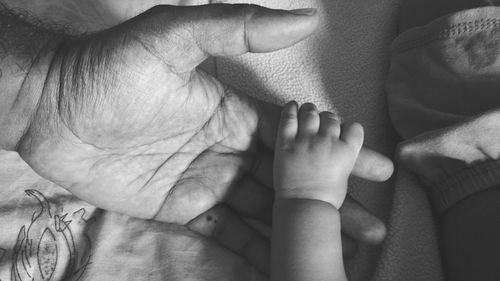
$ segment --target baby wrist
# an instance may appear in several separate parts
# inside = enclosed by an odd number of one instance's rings
[[[348,180],[336,183],[330,183],[326,186],[322,187],[318,187],[316,184],[314,188],[303,186],[280,188],[279,185],[277,189],[276,188],[275,197],[277,199],[293,199],[316,200],[325,202],[332,205],[337,209],[339,209],[345,199],[347,192],[347,181]]]

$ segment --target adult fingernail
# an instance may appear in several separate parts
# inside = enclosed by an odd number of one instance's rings
[[[300,9],[290,10],[290,13],[297,15],[302,15],[311,16],[315,14],[316,14],[317,10],[314,8],[306,8],[304,9]]]

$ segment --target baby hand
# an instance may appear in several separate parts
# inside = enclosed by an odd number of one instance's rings
[[[277,198],[288,199],[314,199],[328,202],[337,208],[341,207],[347,192],[347,181],[363,143],[363,127],[359,124],[341,125],[337,115],[330,112],[323,112],[319,114],[315,105],[308,103],[302,105],[298,112],[297,103],[291,101],[283,108],[275,151],[274,174],[274,184]]]

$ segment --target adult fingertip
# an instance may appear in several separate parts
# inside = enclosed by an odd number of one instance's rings
[[[375,164],[374,165],[371,170],[372,170],[372,176],[374,181],[382,182],[386,181],[391,178],[394,172],[394,165],[392,161],[388,157],[382,156],[385,158],[379,159],[379,163]]]
[[[319,17],[316,10],[303,9],[292,11],[267,9],[262,7],[255,7],[254,5],[252,16],[246,20],[246,30],[247,42],[249,51],[256,53],[268,52],[277,50],[291,46],[303,40],[313,34],[319,23]]]
[[[394,163],[388,158],[386,158],[386,160],[384,164],[379,170],[379,180],[382,181],[386,181],[391,178],[394,172]]]
[[[384,155],[365,147],[363,147],[360,152],[353,171],[354,175],[362,178],[367,180],[381,182],[388,180],[392,175],[394,171],[394,165],[391,159]]]
[[[372,226],[363,230],[361,234],[362,236],[361,240],[366,243],[372,245],[378,245],[384,241],[387,233],[386,226],[381,222],[379,223],[373,224]]]

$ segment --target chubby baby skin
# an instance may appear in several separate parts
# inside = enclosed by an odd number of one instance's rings
[[[283,108],[275,150],[274,173],[274,182],[276,198],[273,209],[271,280],[346,280],[342,256],[339,210],[346,196],[348,178],[353,168],[362,145],[364,135],[362,126],[356,123],[350,124],[341,124],[338,116],[330,112],[319,112],[314,104],[306,103],[299,108],[296,102],[290,102]]]

